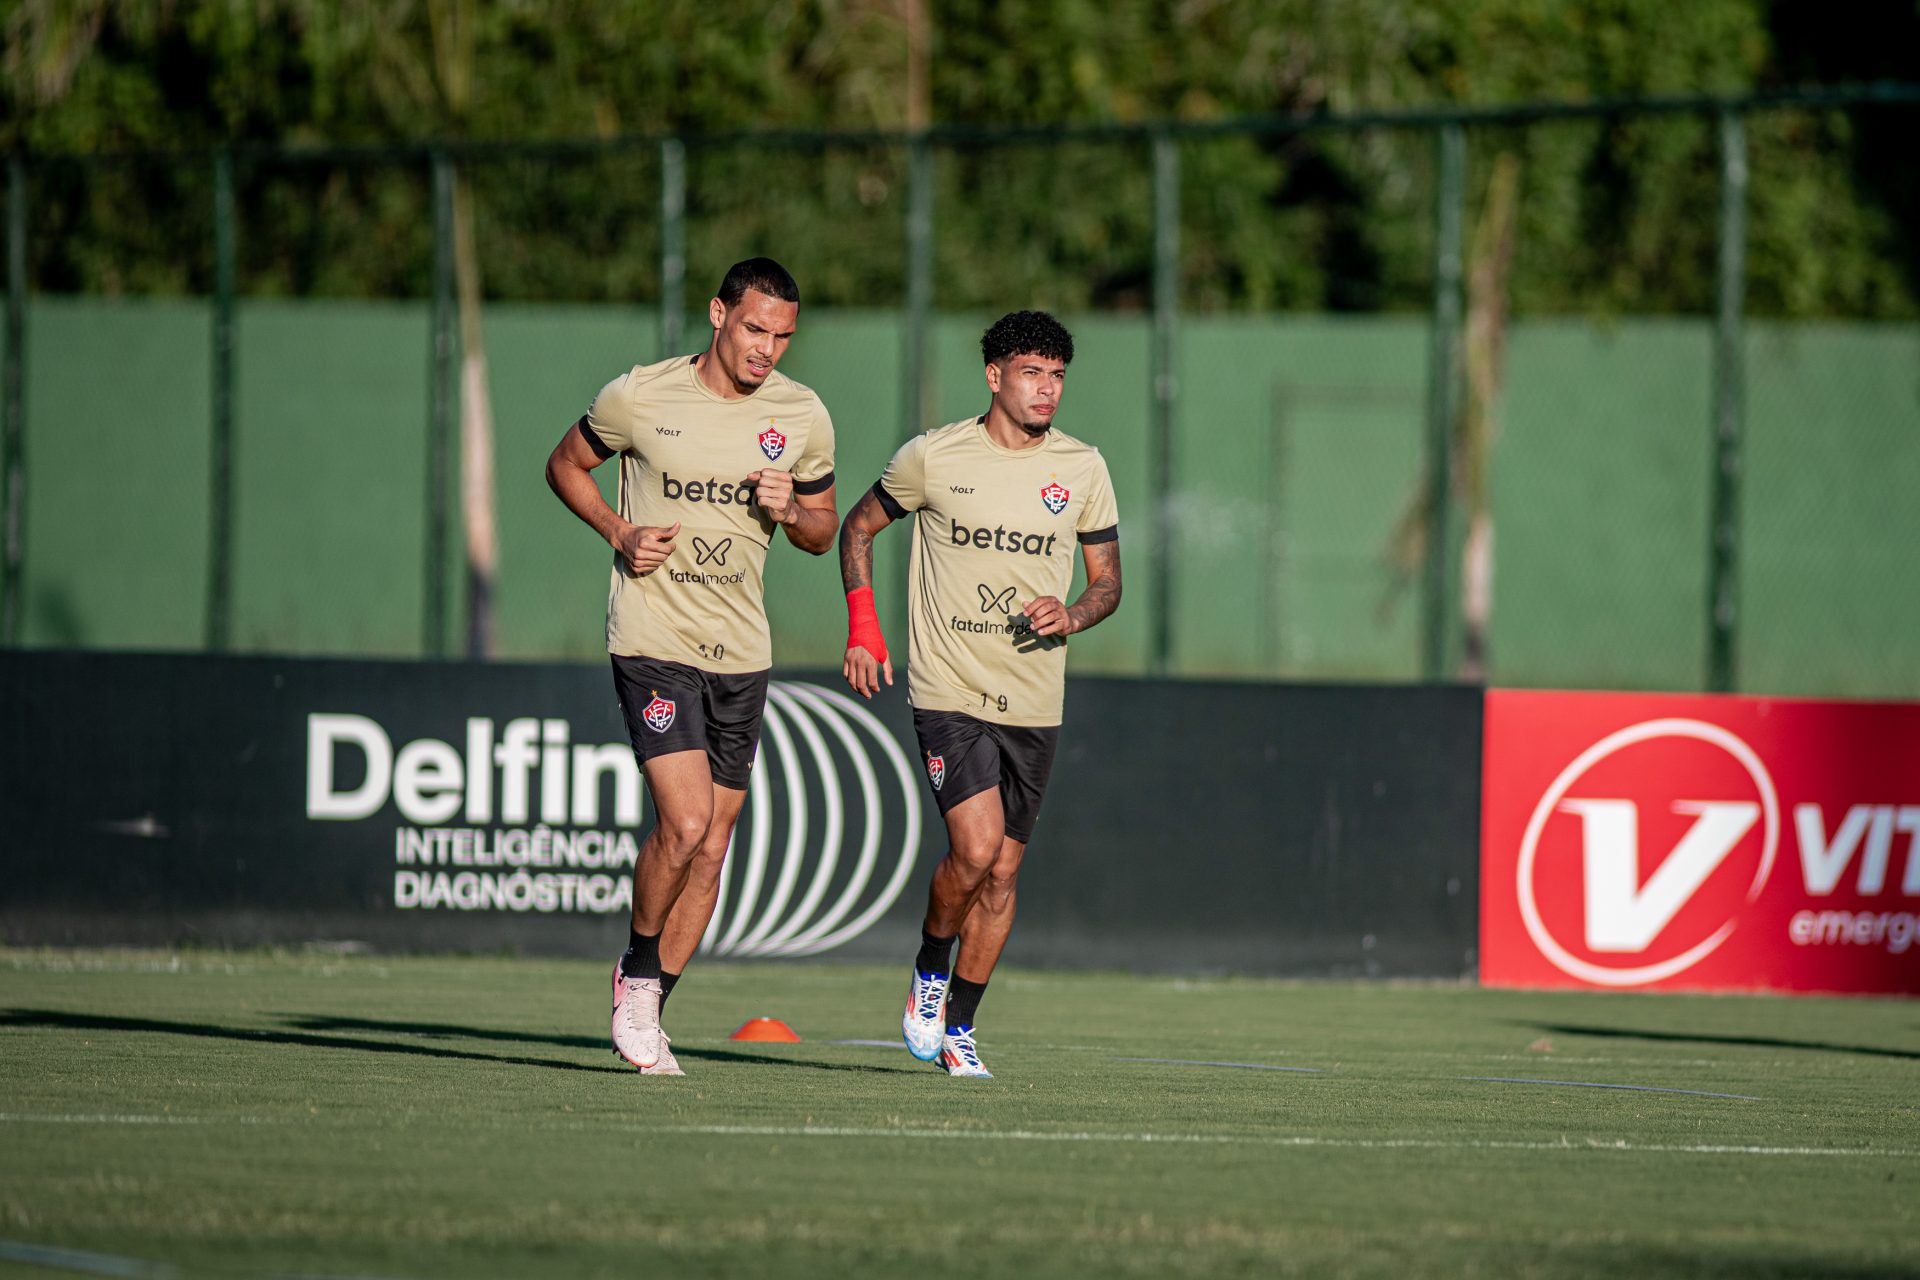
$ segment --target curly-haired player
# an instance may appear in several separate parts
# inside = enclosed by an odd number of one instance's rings
[[[893,521],[916,514],[909,578],[909,694],[929,785],[947,825],[951,849],[935,870],[902,1028],[910,1052],[959,1076],[987,1077],[974,1034],[976,1010],[1012,928],[1018,874],[1048,780],[1062,719],[1067,638],[1112,614],[1122,596],[1117,513],[1107,468],[1097,449],[1053,428],[1074,346],[1067,330],[1045,312],[1021,310],[989,327],[981,341],[990,403],[987,413],[933,429],[908,441],[840,525],[840,554],[851,622],[843,672],[853,690],[870,698],[893,673],[872,597],[872,537]],[[1087,586],[1071,605],[1061,602],[1072,582],[1075,547],[1085,559]]]

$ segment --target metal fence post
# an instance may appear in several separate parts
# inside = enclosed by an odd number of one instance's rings
[[[684,335],[685,306],[684,293],[686,270],[686,187],[685,146],[681,139],[669,136],[660,143],[661,189],[659,355],[664,359],[680,353]]]
[[[211,410],[208,573],[204,643],[210,651],[221,652],[230,648],[234,497],[233,472],[234,312],[236,265],[234,163],[231,151],[220,151],[213,157],[214,291],[212,315]]]
[[[446,651],[449,456],[455,398],[455,331],[453,219],[454,169],[445,151],[435,151],[431,158],[434,236],[434,253],[431,311],[431,359],[426,473],[427,479],[422,654],[442,657]]]
[[[0,435],[0,457],[4,457],[4,534],[0,541],[0,644],[19,645],[23,623],[22,585],[26,488],[24,446],[24,384],[25,300],[28,287],[26,264],[26,179],[24,159],[14,154],[7,161],[7,296],[5,320],[4,399],[4,431]]]
[[[1159,132],[1152,140],[1154,199],[1153,325],[1150,376],[1153,408],[1152,429],[1152,500],[1156,523],[1151,601],[1150,668],[1157,675],[1168,675],[1172,666],[1172,570],[1176,527],[1174,466],[1177,392],[1176,345],[1180,274],[1180,175],[1177,143],[1171,135]]]
[[[896,435],[902,439],[928,427],[930,395],[927,355],[927,337],[934,285],[932,256],[934,213],[933,165],[931,148],[924,131],[911,139],[908,156],[908,196],[906,216],[906,316],[902,420]]]
[[[1743,118],[1738,109],[1727,106],[1718,115],[1721,156],[1721,179],[1716,307],[1713,348],[1713,451],[1709,564],[1709,638],[1708,689],[1717,692],[1733,691],[1737,678],[1736,651],[1740,529],[1739,522],[1744,414],[1742,340],[1745,256],[1745,209],[1749,170]]]
[[[1422,674],[1427,681],[1443,679],[1447,670],[1451,528],[1452,439],[1458,411],[1459,369],[1459,335],[1462,305],[1465,132],[1458,122],[1443,123],[1438,132],[1433,295],[1427,411],[1427,539],[1423,597]]]

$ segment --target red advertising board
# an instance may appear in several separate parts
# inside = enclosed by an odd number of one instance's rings
[[[1723,696],[1491,691],[1486,700],[1483,788],[1480,970],[1486,985],[1669,990],[1761,990],[1920,994],[1920,704],[1851,703]]]

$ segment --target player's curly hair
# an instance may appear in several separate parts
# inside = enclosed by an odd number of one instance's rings
[[[735,263],[726,274],[716,297],[727,307],[738,306],[748,290],[755,290],[781,301],[798,303],[800,299],[798,287],[793,277],[781,264],[768,257],[758,257]]]
[[[1074,353],[1073,339],[1067,329],[1048,313],[1036,310],[1023,310],[1005,315],[986,330],[980,342],[985,363],[992,364],[1015,355],[1034,355],[1070,363]]]

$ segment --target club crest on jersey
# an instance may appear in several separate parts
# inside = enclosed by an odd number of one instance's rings
[[[783,453],[788,443],[787,437],[770,424],[757,438],[759,446],[769,461],[777,460]]]
[[[945,777],[944,756],[930,755],[927,758],[927,770],[932,787],[937,791],[941,790]]]
[[[1068,504],[1071,492],[1057,482],[1048,483],[1041,491],[1041,500],[1050,513],[1057,516],[1062,513]]]
[[[674,701],[662,698],[656,692],[651,702],[645,706],[642,713],[645,723],[656,732],[664,733],[673,725],[676,714],[676,705]]]

